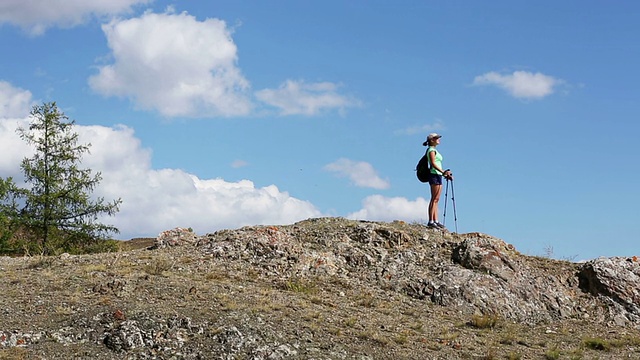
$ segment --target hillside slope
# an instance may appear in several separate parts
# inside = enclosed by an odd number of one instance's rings
[[[354,221],[337,218],[319,218],[284,226],[254,226],[199,236],[184,229],[168,230],[159,236],[153,249],[142,249],[106,254],[36,258],[0,258],[0,359],[446,359],[605,359],[640,358],[640,265],[635,257],[599,259],[582,264],[523,255],[502,240],[481,233],[457,234],[429,229],[419,224]]]

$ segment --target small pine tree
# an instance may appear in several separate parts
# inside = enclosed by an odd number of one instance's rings
[[[108,203],[102,198],[92,200],[89,196],[102,179],[100,173],[92,174],[92,169],[80,169],[81,158],[84,153],[89,151],[90,144],[78,144],[78,134],[73,131],[74,121],[70,121],[58,108],[54,102],[34,106],[31,112],[31,122],[28,129],[19,128],[18,132],[21,138],[31,145],[35,145],[35,153],[32,157],[23,159],[21,166],[26,183],[31,186],[27,189],[20,189],[24,207],[20,210],[19,216],[22,228],[29,232],[31,238],[44,254],[57,247],[67,250],[73,246],[84,245],[91,241],[105,239],[109,233],[117,233],[118,229],[112,226],[98,223],[97,219],[100,214],[114,215],[119,209],[120,199]],[[49,244],[54,240],[54,245]]]

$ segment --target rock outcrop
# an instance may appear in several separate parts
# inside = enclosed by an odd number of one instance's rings
[[[325,218],[304,221],[290,226],[258,226],[222,231],[199,237],[198,248],[211,257],[240,260],[263,269],[268,276],[287,277],[338,276],[399,292],[443,306],[452,307],[468,313],[495,314],[514,321],[534,324],[566,318],[583,318],[610,324],[640,326],[640,265],[630,258],[600,259],[581,264],[522,255],[512,245],[494,237],[482,233],[459,234],[432,231],[423,226],[401,222],[383,223]]]
[[[640,263],[637,256],[627,258],[623,257],[603,258],[594,259],[585,263],[581,266],[578,275],[579,283],[582,290],[596,297],[603,302],[608,305],[609,317],[613,319],[617,325],[623,326],[630,323],[637,327],[640,322]]]

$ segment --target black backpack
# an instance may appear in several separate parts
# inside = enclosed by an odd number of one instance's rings
[[[425,153],[421,158],[418,163],[416,167],[416,174],[419,181],[424,183],[428,182],[429,178],[430,170],[429,158],[428,153]]]

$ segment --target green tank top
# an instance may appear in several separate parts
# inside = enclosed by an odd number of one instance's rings
[[[441,170],[442,168],[442,162],[443,158],[441,154],[439,153],[435,147],[429,147],[427,151],[427,155],[431,152],[435,152],[435,165],[437,165]],[[431,166],[430,172],[434,174],[442,175],[442,173],[434,168],[432,165],[431,160],[430,160],[429,161]],[[430,158],[430,156],[429,155],[429,160]]]

